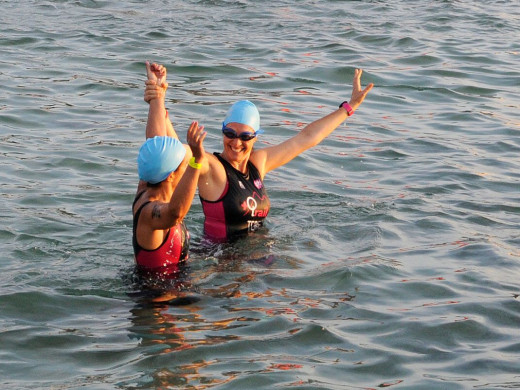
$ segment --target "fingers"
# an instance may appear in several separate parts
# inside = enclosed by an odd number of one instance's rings
[[[147,61],[145,63],[146,67],[147,79],[157,81],[158,84],[161,85],[166,82],[166,78],[167,72],[166,68],[162,65],[155,63],[150,64],[150,63],[151,62]]]
[[[194,157],[197,159],[203,158],[205,152],[203,142],[207,134],[204,130],[204,126],[199,126],[197,121],[193,121],[188,131],[187,140]]]
[[[166,83],[166,78],[167,72],[166,68],[162,65],[154,63],[153,65],[152,63],[152,68],[157,78],[157,83],[162,86]]]
[[[200,144],[202,145],[203,142],[206,137],[207,133],[208,132],[204,131],[204,126],[200,126],[199,128],[200,132],[199,139]]]
[[[198,128],[198,122],[194,121],[193,121],[190,126],[187,133],[187,141],[190,145],[192,144],[195,132]]]
[[[164,83],[161,85],[156,82],[157,81],[152,80],[149,80],[145,81],[145,90],[164,90],[164,91],[169,87],[169,83]]]
[[[371,84],[368,84],[366,88],[362,91],[363,95],[369,94],[367,93],[373,88],[374,84],[373,83],[369,83]]]
[[[204,130],[204,126],[199,126],[198,122],[197,121],[193,121],[189,129],[188,134],[194,137],[200,137],[203,133],[205,134]]]
[[[199,126],[198,122],[194,121],[190,126],[187,136],[187,140],[190,146],[200,146],[204,140],[207,134],[204,130],[204,126]]]
[[[359,91],[364,95],[365,95],[373,88],[374,84],[372,83],[368,84],[365,88],[366,89],[362,89],[361,84],[361,78],[363,71],[362,69],[355,69],[354,79],[353,82],[354,90]]]
[[[144,99],[147,103],[154,99],[163,99],[165,95],[165,89],[162,88],[156,85],[156,83],[152,81],[148,81],[144,92]]]
[[[155,63],[150,64],[147,60],[145,63],[147,76],[147,80],[145,82],[146,86],[144,96],[144,100],[149,103],[152,99],[163,98],[168,87],[168,83],[166,81],[166,76],[167,72],[165,66]]]
[[[354,90],[359,91],[361,91],[361,76],[363,72],[362,69],[355,69],[355,71],[353,81],[353,86]]]
[[[370,90],[373,88],[374,84],[372,83],[368,84],[364,89],[362,89],[361,82],[361,78],[363,71],[362,69],[355,69],[353,80],[353,83],[351,99],[349,103],[355,111],[363,101]]]
[[[162,65],[155,63],[154,63],[150,65],[151,70],[157,75],[161,75],[166,73],[166,68]]]
[[[147,78],[149,80],[151,80],[153,75],[152,72],[151,67],[149,61],[146,61],[145,63]]]

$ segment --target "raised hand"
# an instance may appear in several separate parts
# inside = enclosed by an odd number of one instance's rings
[[[207,134],[204,130],[204,126],[199,126],[197,121],[193,121],[187,133],[187,142],[190,147],[193,154],[198,163],[205,157],[205,152],[203,142]]]
[[[153,80],[147,80],[145,83],[144,101],[148,103],[152,100],[154,99],[158,99],[159,98],[164,99],[166,90],[165,88],[158,86],[158,84]],[[166,87],[168,86],[167,82],[166,84],[165,83]]]
[[[168,83],[166,81],[167,69],[163,66],[155,63],[151,64],[147,61],[145,62],[146,68],[147,79],[145,83],[146,87],[144,95],[144,100],[148,103],[152,100],[158,98],[162,98],[164,101],[165,94],[168,87]]]
[[[373,83],[371,83],[364,89],[362,89],[361,84],[361,76],[363,72],[361,69],[355,69],[351,99],[348,104],[355,110],[359,107],[365,98],[368,93],[373,87]]]
[[[164,87],[163,84],[166,84],[167,69],[162,65],[154,63],[150,64],[149,61],[146,61],[146,67],[147,79],[151,81],[155,81],[158,86]]]

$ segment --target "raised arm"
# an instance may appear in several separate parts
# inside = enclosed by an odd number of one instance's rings
[[[200,172],[200,167],[204,161],[205,157],[205,151],[203,146],[203,142],[207,134],[204,130],[204,126],[199,126],[197,122],[192,122],[187,135],[187,141],[192,152],[192,157],[189,162],[185,172],[177,186],[171,199],[169,205],[170,212],[177,215],[181,220],[187,213],[191,205],[196,190]]]
[[[266,173],[287,163],[306,150],[318,144],[338,127],[348,117],[346,109],[338,108],[337,110],[309,124],[301,131],[296,135],[280,144],[273,146],[257,150],[251,155],[251,160],[257,167],[260,171],[263,177]],[[365,89],[361,89],[361,81],[362,69],[356,69],[353,80],[353,85],[351,97],[349,104],[355,111],[360,106],[368,93],[373,87],[372,83],[368,85]]]
[[[203,143],[206,133],[201,125],[199,127],[197,122],[192,122],[187,135],[187,140],[192,152],[188,154],[182,164],[188,164],[168,203],[158,204],[154,205],[152,213],[152,229],[157,230],[170,228],[181,222],[190,209],[197,186],[200,170],[199,166],[205,158],[205,153]],[[192,154],[195,161],[187,162]]]
[[[167,70],[164,66],[156,64],[150,64],[147,60],[146,67],[147,79],[145,83],[146,86],[144,96],[144,100],[150,104],[146,130],[146,138],[152,138],[155,136],[168,136],[179,139],[174,129],[165,106],[165,96],[168,85],[166,81]]]

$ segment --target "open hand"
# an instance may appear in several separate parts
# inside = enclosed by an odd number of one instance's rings
[[[187,136],[187,141],[192,151],[193,155],[199,164],[205,156],[205,152],[203,142],[207,134],[204,130],[204,126],[199,126],[197,121],[193,121],[188,131]]]
[[[355,110],[359,107],[365,98],[369,91],[373,88],[374,84],[370,83],[365,89],[362,89],[361,84],[361,76],[363,72],[362,69],[355,69],[351,99],[348,104]]]

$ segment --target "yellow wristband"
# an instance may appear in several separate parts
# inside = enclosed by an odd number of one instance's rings
[[[195,157],[192,157],[189,161],[189,166],[190,166],[195,169],[201,169],[202,165],[201,163],[196,163],[195,161]]]

